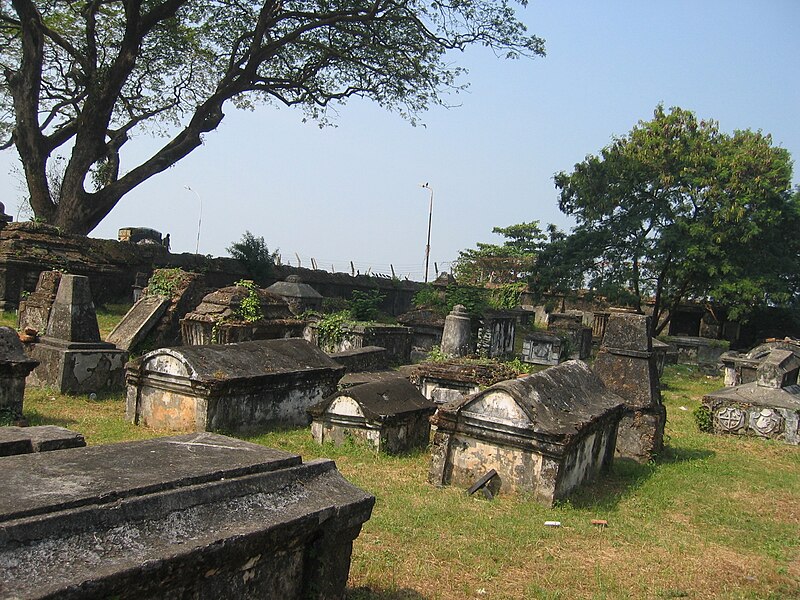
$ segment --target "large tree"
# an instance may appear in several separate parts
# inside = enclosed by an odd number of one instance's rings
[[[538,254],[546,237],[542,232],[537,221],[504,227],[494,227],[491,232],[505,237],[502,244],[477,243],[477,248],[460,251],[454,269],[454,275],[460,284],[482,286],[487,283],[497,283],[502,284],[519,282],[531,276],[535,268]]]
[[[430,105],[442,102],[442,92],[459,88],[462,70],[446,60],[445,53],[478,43],[510,57],[544,55],[542,39],[528,35],[507,0],[21,0],[0,0],[0,60],[3,72],[0,106],[5,112],[6,147],[15,146],[20,156],[33,210],[38,218],[74,233],[89,233],[129,190],[180,160],[202,143],[203,135],[220,125],[226,103],[247,108],[260,101],[304,108],[310,117],[322,120],[330,103],[361,95],[412,118]],[[158,128],[170,140],[143,163],[121,169],[121,153],[135,128]],[[48,176],[48,163],[60,153],[67,161],[55,184]]]
[[[732,317],[741,317],[757,305],[785,303],[796,297],[800,249],[796,232],[800,221],[800,194],[791,192],[792,165],[788,151],[774,146],[770,136],[748,130],[724,134],[715,121],[698,120],[692,112],[678,108],[667,110],[658,106],[651,121],[639,122],[632,131],[576,165],[571,173],[560,172],[555,177],[562,211],[578,220],[574,231],[548,251],[546,259],[561,269],[560,275],[598,290],[626,290],[640,310],[652,303],[654,334],[664,330],[674,309],[685,300],[720,302],[730,308]]]

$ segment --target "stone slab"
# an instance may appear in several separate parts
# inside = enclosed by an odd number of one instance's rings
[[[33,452],[42,452],[72,448],[85,447],[86,443],[83,435],[65,428],[52,425],[21,427],[10,426],[6,427],[0,427],[0,456],[9,456],[19,454],[25,454]]]
[[[144,338],[165,312],[170,300],[162,296],[151,295],[153,296],[144,296],[136,302],[107,337],[106,341],[121,349],[128,351]]]
[[[328,459],[302,463],[299,456],[218,435],[204,433],[145,441],[2,458],[0,468],[10,476],[0,500],[0,597],[5,598],[229,598],[342,598],[348,575],[352,542],[369,516],[375,499],[347,482]]]

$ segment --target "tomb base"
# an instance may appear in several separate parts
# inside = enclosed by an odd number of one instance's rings
[[[26,350],[29,356],[41,363],[28,375],[27,384],[34,386],[56,388],[60,393],[79,394],[103,391],[113,391],[125,389],[125,364],[127,360],[127,352],[117,349],[113,344],[101,342],[71,342],[42,336],[40,342],[29,344]]]
[[[777,440],[794,445],[800,445],[800,386],[794,385],[780,389],[765,388],[754,382],[731,388],[726,388],[703,397],[703,403],[711,415],[714,433],[763,437]]]
[[[666,419],[666,408],[662,404],[644,409],[626,410],[619,424],[617,436],[616,449],[617,456],[632,459],[640,463],[646,463],[663,450],[663,442]]]
[[[374,498],[347,482],[329,459],[303,463],[299,456],[217,435],[204,433],[135,442],[1,458],[0,464],[7,475],[0,503],[0,596],[7,597],[76,599],[81,598],[177,598],[212,599],[289,598],[342,599],[350,566],[352,543],[371,514]]]

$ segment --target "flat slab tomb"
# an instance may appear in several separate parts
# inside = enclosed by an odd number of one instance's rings
[[[299,456],[213,434],[203,433],[142,441],[1,458],[0,465],[6,475],[0,507],[0,598],[117,598],[121,600],[145,598],[298,598],[337,599],[343,596],[349,570],[352,542],[371,513],[375,498],[346,482],[329,459],[303,463]]]

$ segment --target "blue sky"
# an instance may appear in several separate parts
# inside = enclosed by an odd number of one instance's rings
[[[412,127],[408,122],[365,101],[352,101],[338,112],[334,127],[322,128],[303,122],[301,112],[262,106],[253,112],[238,112],[230,106],[221,127],[207,136],[206,144],[176,166],[147,182],[126,197],[91,235],[115,239],[120,226],[146,226],[171,234],[173,252],[195,252],[201,200],[200,253],[218,256],[246,230],[264,237],[270,249],[279,249],[284,261],[309,267],[312,256],[320,268],[347,271],[352,260],[360,271],[389,273],[391,263],[398,275],[422,281],[429,193],[418,185],[428,181],[435,193],[431,247],[431,278],[434,262],[446,270],[461,250],[480,242],[500,242],[490,229],[530,220],[572,225],[559,211],[552,177],[608,144],[614,135],[625,135],[639,119],[649,119],[657,103],[693,110],[699,117],[716,119],[724,131],[747,128],[772,134],[774,143],[800,158],[800,35],[800,3],[795,0],[752,2],[737,1],[538,1],[519,11],[530,31],[546,39],[547,58],[505,61],[478,47],[450,57],[469,68],[470,90],[450,99],[455,108],[435,108],[421,116],[425,126]],[[16,214],[19,184],[10,173],[1,184],[8,213]],[[135,140],[142,155],[165,140],[143,136]],[[16,160],[12,150],[0,155],[0,169],[8,174]]]

